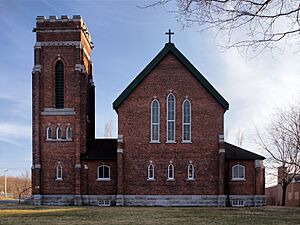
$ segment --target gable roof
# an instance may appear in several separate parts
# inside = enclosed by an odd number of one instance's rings
[[[196,69],[182,53],[177,49],[173,43],[166,43],[165,46],[159,53],[141,72],[127,87],[118,97],[113,103],[113,109],[118,113],[118,108],[142,81],[158,64],[169,52],[173,53],[177,58],[191,73],[199,82],[215,99],[223,108],[224,110],[228,110],[229,104],[217,91],[200,72]]]
[[[234,145],[230,144],[226,142],[224,143],[225,149],[225,155],[226,159],[235,160],[257,160],[255,159],[263,160],[266,158],[262,156],[249,151]]]

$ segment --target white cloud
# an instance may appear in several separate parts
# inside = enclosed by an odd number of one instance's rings
[[[31,138],[32,134],[31,130],[31,126],[27,125],[23,125],[7,123],[0,122],[0,138],[2,138],[4,140],[8,140],[7,138],[11,139],[12,138]]]

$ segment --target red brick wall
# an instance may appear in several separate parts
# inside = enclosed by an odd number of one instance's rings
[[[116,161],[110,160],[93,160],[88,161],[82,161],[82,165],[86,164],[88,166],[88,170],[82,168],[81,175],[82,173],[81,180],[81,194],[86,195],[86,194],[95,195],[115,195],[116,193]],[[97,181],[97,167],[102,165],[106,165],[110,167],[110,175],[111,181]]]
[[[159,64],[141,83],[122,104],[118,110],[119,119],[118,124],[119,134],[124,135],[124,194],[218,194],[219,155],[218,142],[218,135],[223,133],[223,116],[224,110],[206,90],[176,58],[173,54],[168,54]],[[176,98],[176,144],[166,144],[166,98],[171,89]],[[192,144],[185,144],[181,143],[182,133],[182,103],[187,95],[192,105]],[[150,144],[150,105],[155,95],[160,103],[160,144]],[[187,167],[189,161],[193,161],[195,168],[195,181],[187,182]],[[155,167],[155,181],[147,182],[147,168],[150,160],[152,160]],[[175,181],[171,182],[167,180],[167,168],[171,160],[175,168]]]

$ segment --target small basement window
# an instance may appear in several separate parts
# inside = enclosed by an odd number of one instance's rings
[[[100,207],[107,206],[111,206],[111,201],[109,200],[99,200],[98,202],[98,206],[102,206]]]
[[[232,206],[235,207],[244,207],[245,205],[245,204],[244,200],[232,200]]]

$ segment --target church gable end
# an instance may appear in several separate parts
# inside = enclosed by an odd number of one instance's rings
[[[172,53],[189,71],[197,80],[213,97],[222,107],[225,111],[229,109],[229,104],[206,79],[189,61],[175,46],[173,43],[167,43],[163,49],[159,53],[144,69],[129,85],[119,96],[113,103],[113,108],[118,112],[119,107],[134,90],[148,75],[169,53]]]

